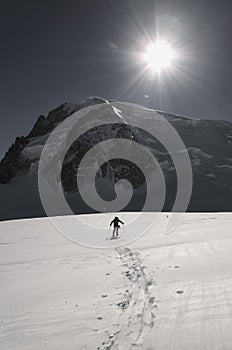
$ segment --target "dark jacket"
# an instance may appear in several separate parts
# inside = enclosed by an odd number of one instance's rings
[[[117,217],[116,217],[111,221],[110,226],[113,224],[114,224],[114,227],[120,227],[119,223],[125,224],[123,223],[125,222],[123,222]]]

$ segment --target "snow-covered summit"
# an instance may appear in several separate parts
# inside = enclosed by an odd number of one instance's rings
[[[45,216],[39,197],[38,190],[37,172],[40,156],[46,141],[53,130],[68,117],[87,107],[98,105],[98,110],[100,114],[109,107],[109,113],[115,113],[115,120],[114,124],[91,128],[83,134],[72,144],[65,157],[62,172],[62,183],[64,191],[71,204],[78,207],[78,211],[83,213],[92,211],[82,201],[77,190],[76,175],[78,167],[83,156],[95,145],[110,138],[123,138],[138,142],[148,148],[158,161],[164,174],[166,183],[167,193],[164,209],[170,211],[175,198],[177,184],[175,167],[172,160],[165,147],[146,130],[146,125],[152,123],[156,126],[157,115],[164,117],[176,130],[182,139],[189,154],[193,170],[193,191],[188,211],[232,211],[231,197],[232,193],[231,181],[232,151],[232,126],[229,122],[203,120],[178,116],[145,108],[145,107],[129,103],[111,102],[115,109],[110,109],[110,102],[101,97],[91,97],[79,103],[65,103],[49,112],[47,116],[39,116],[32,129],[26,137],[18,137],[9,149],[0,163],[0,196],[1,200],[0,219],[6,219],[39,216]],[[126,160],[114,159],[106,162],[99,169],[97,174],[96,185],[101,187],[103,182],[108,180],[112,183],[122,178],[127,179],[136,191],[134,199],[126,210],[139,210],[144,200],[145,193],[144,174],[134,165]],[[144,130],[133,126],[133,122],[139,119],[144,122]],[[105,199],[110,200],[112,196],[112,190],[106,190]],[[102,149],[103,160],[110,153],[110,149]],[[117,112],[118,108],[123,111],[123,119]],[[98,162],[93,159],[94,166],[98,167]]]

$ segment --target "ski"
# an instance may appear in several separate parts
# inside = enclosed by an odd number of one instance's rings
[[[110,240],[118,239],[122,237],[120,236],[116,236],[118,237],[111,237]]]

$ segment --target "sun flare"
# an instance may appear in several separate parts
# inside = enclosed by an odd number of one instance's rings
[[[162,70],[168,69],[172,66],[173,60],[175,57],[175,53],[172,47],[168,42],[159,40],[154,43],[149,45],[144,55],[144,59],[147,64],[148,68],[150,68],[153,73],[159,72]]]

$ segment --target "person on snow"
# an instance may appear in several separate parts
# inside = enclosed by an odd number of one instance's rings
[[[116,217],[111,221],[110,226],[113,224],[114,226],[112,238],[118,237],[118,230],[120,227],[119,223],[123,224],[124,226],[124,222],[123,222],[117,217]]]

